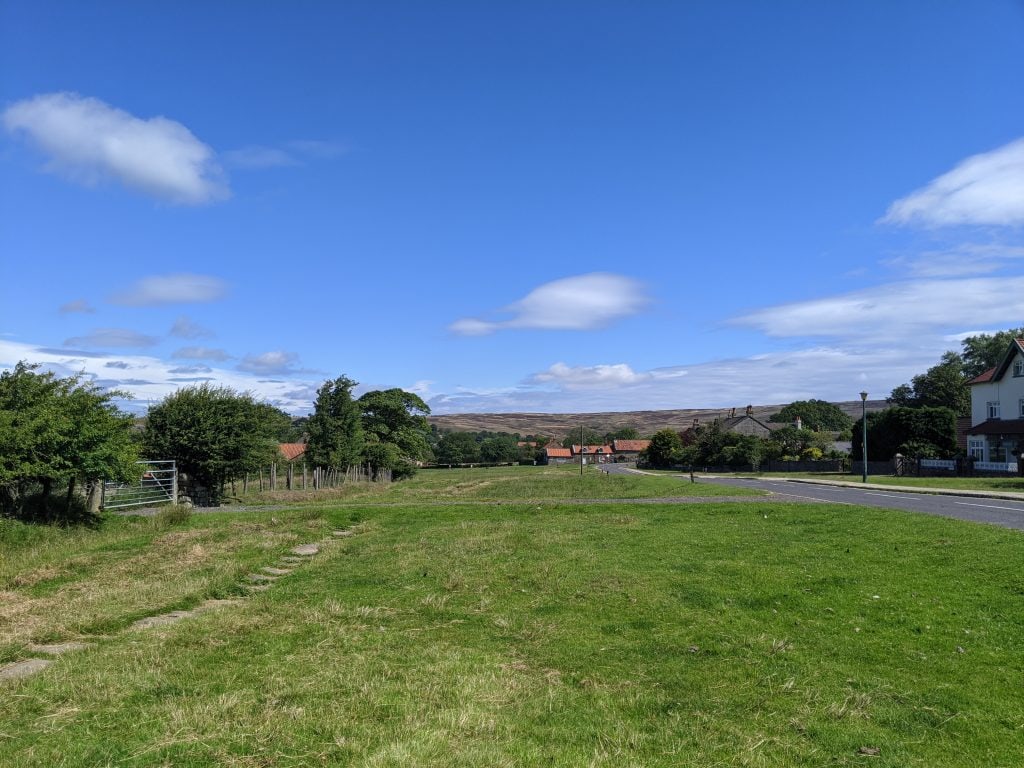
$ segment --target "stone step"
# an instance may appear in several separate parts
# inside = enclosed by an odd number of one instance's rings
[[[0,667],[0,682],[14,680],[22,679],[41,671],[55,662],[51,659],[28,659],[22,661],[11,663]]]

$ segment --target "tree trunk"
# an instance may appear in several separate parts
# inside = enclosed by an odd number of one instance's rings
[[[65,504],[65,513],[68,514],[70,513],[74,494],[76,486],[76,478],[72,477],[69,481]]]

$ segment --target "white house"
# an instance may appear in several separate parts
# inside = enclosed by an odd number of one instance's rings
[[[968,453],[978,461],[1016,464],[1017,457],[1024,451],[1024,339],[1016,339],[1011,344],[999,365],[981,374],[970,381],[971,391],[971,427],[968,431]]]

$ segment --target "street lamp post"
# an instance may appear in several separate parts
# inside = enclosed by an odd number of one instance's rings
[[[868,475],[867,464],[868,459],[867,448],[867,434],[866,411],[866,400],[869,394],[865,391],[859,392],[862,402],[862,467],[863,471],[862,476],[862,482],[866,484]]]

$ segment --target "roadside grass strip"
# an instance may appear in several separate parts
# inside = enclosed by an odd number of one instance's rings
[[[269,532],[282,534],[269,549],[231,548],[233,581],[197,591],[222,590],[239,603],[144,631],[125,631],[132,611],[92,648],[62,656],[43,672],[5,683],[0,700],[0,766],[261,766],[714,766],[1017,766],[1024,751],[1024,645],[1024,541],[1020,533],[952,520],[859,507],[763,502],[673,505],[516,504],[445,507],[416,504],[395,508],[274,511],[270,528],[239,529],[230,515],[197,516],[189,523],[211,540],[227,528],[256,541]],[[247,601],[235,585],[270,562],[289,570]],[[147,615],[194,609],[204,598]],[[23,553],[22,571],[43,567]],[[119,534],[130,540],[138,530],[128,525]],[[118,538],[97,531],[108,547]],[[241,516],[252,527],[259,516]]]

